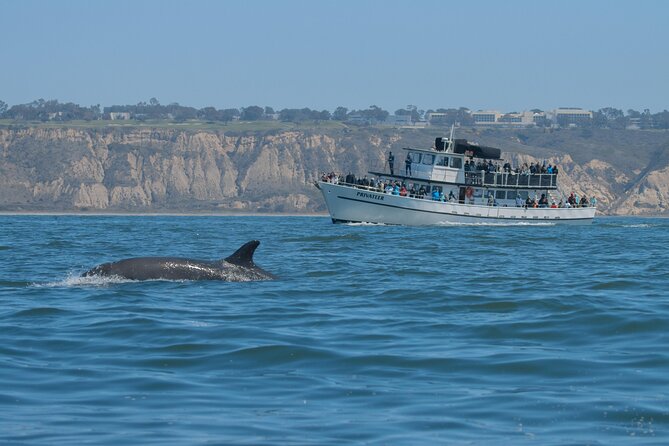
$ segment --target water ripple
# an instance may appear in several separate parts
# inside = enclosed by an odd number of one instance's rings
[[[271,444],[614,444],[663,444],[669,435],[669,353],[669,305],[666,300],[669,224],[663,219],[602,218],[587,227],[459,225],[423,228],[371,225],[333,225],[328,218],[59,216],[0,216],[0,355],[0,443],[7,444]],[[102,260],[144,255],[171,255],[221,259],[246,241],[261,238],[255,261],[282,278],[276,281],[245,283],[157,281],[142,282],[78,277],[81,272]]]

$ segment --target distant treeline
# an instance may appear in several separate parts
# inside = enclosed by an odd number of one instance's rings
[[[114,105],[102,108],[98,105],[84,107],[70,102],[62,103],[57,100],[36,100],[30,103],[11,106],[0,100],[0,119],[6,119],[32,121],[53,121],[131,119],[140,121],[149,120],[169,120],[180,122],[195,120],[215,122],[276,120],[295,123],[319,121],[331,121],[352,122],[360,124],[372,124],[385,122],[391,113],[375,105],[363,110],[350,110],[345,107],[338,107],[332,112],[325,110],[318,111],[307,108],[275,110],[271,107],[252,106],[240,108],[217,109],[213,107],[206,107],[199,109],[174,103],[163,105],[154,97],[147,102],[140,102],[135,105]],[[631,109],[625,111],[611,107],[606,107],[593,112],[592,120],[579,123],[579,126],[621,129],[632,127],[645,129],[669,129],[669,111],[652,113],[647,109],[641,112]],[[394,116],[411,116],[411,122],[425,121],[433,113],[437,113],[439,117],[432,117],[429,123],[435,125],[447,125],[456,124],[467,126],[475,124],[468,108],[439,108],[435,110],[419,110],[415,105],[393,112]],[[538,121],[536,125],[551,125],[548,121],[544,122]],[[543,112],[533,108],[532,112]]]

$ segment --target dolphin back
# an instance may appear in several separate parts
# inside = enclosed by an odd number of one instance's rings
[[[223,260],[232,264],[244,267],[254,267],[253,259],[253,255],[260,243],[258,240],[253,240],[248,242],[243,245],[236,251],[233,254]]]
[[[145,257],[131,258],[99,265],[81,275],[85,277],[94,276],[116,276],[127,279],[134,280],[216,280],[233,281],[270,280],[276,278],[273,274],[266,272],[253,263],[253,255],[260,242],[256,240],[252,240],[242,246],[230,256],[222,260],[215,262],[176,257]]]

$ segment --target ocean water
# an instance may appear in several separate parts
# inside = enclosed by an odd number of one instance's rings
[[[279,444],[283,445],[344,444],[402,445],[465,444],[669,444],[669,223],[668,219],[599,218],[589,226],[452,226],[424,228],[334,224],[322,217],[0,216],[0,444],[40,445],[105,444]],[[211,259],[224,258],[251,238],[261,240],[254,261],[280,278],[275,281],[242,283],[171,281],[136,282],[78,278],[82,272],[97,264],[134,256],[166,255]]]

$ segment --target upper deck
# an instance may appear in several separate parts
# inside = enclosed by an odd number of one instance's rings
[[[525,189],[557,189],[557,174],[520,172],[511,170],[503,172],[489,168],[479,169],[473,160],[486,160],[491,164],[493,160],[501,161],[499,149],[469,143],[465,140],[450,140],[438,137],[435,142],[435,147],[428,149],[403,148],[408,154],[404,157],[397,157],[394,163],[393,173],[369,171],[376,176],[388,176],[404,180],[420,180],[429,182],[502,188]]]

